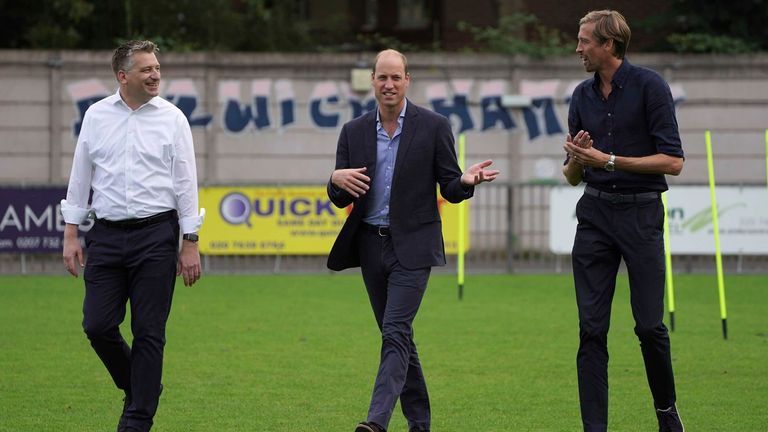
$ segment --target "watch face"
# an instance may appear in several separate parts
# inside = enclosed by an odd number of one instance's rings
[[[199,238],[197,234],[184,234],[182,238],[185,240],[191,241],[193,242],[197,242]]]
[[[604,169],[609,172],[613,172],[615,167],[614,164],[615,163],[609,162],[605,165]]]

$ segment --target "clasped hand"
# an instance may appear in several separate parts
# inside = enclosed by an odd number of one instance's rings
[[[563,148],[575,162],[585,166],[601,167],[605,165],[606,154],[594,148],[592,139],[588,132],[581,130],[573,138],[569,133],[566,137],[566,142]]]

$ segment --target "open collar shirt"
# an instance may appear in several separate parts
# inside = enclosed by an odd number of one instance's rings
[[[147,217],[170,210],[178,210],[180,227],[183,233],[197,232],[202,224],[204,211],[198,212],[198,194],[196,166],[191,130],[187,119],[177,107],[160,97],[155,97],[134,111],[123,100],[118,92],[94,104],[87,110],[75,151],[66,199],[61,202],[62,215],[67,224],[83,224],[89,216],[115,221]],[[91,188],[93,192],[91,207],[88,203]]]
[[[662,153],[677,157],[684,157],[675,114],[675,107],[669,87],[659,74],[650,69],[633,65],[625,58],[613,77],[611,84],[612,88],[610,95],[605,99],[600,90],[600,79],[597,73],[577,86],[573,93],[570,103],[568,121],[570,135],[575,136],[581,129],[590,133],[595,148],[603,152],[628,157],[642,157]],[[600,167],[586,167],[583,174],[583,182],[604,191],[636,193],[646,191],[667,191],[667,183],[663,174],[644,174],[618,170],[610,172]]]
[[[389,207],[391,195],[391,189],[396,159],[401,137],[404,118],[408,102],[404,99],[405,103],[397,119],[398,125],[391,139],[386,131],[380,119],[380,113],[377,106],[376,117],[377,138],[376,143],[377,147],[376,151],[377,157],[375,174],[370,187],[367,213],[363,219],[365,223],[378,226],[389,226]]]

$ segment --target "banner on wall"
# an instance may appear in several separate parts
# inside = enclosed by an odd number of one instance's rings
[[[0,253],[60,253],[62,249],[63,235],[65,224],[60,211],[60,200],[66,196],[66,187],[37,187],[19,188],[0,188]],[[85,224],[81,226],[79,232],[82,244],[82,234],[93,226],[90,220]]]
[[[716,188],[716,196],[718,205],[721,248],[722,254],[734,254],[755,255],[768,253],[768,190],[764,187],[738,187],[724,186]],[[704,186],[673,186],[667,193],[667,216],[669,221],[671,254],[714,255],[715,251],[714,234],[711,215],[711,204],[709,187]],[[555,187],[550,192],[550,248],[552,252],[560,254],[571,254],[577,223],[575,213],[576,204],[583,194],[583,187]]]
[[[340,209],[334,206],[327,197],[325,186],[298,186],[294,187],[200,187],[200,206],[207,209],[206,219],[200,233],[200,253],[213,255],[324,255],[329,252],[351,208]],[[458,230],[458,207],[439,198],[438,203],[443,223],[443,230],[446,252],[455,254],[457,250]]]

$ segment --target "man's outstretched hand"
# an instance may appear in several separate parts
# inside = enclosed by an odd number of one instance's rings
[[[492,160],[485,160],[485,161],[472,165],[465,171],[461,177],[461,184],[468,186],[472,186],[477,185],[483,182],[489,182],[494,180],[499,175],[500,171],[498,170],[490,170],[484,169],[493,163]]]

